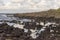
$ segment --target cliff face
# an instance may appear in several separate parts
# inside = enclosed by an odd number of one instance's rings
[[[26,13],[18,13],[13,15],[15,16],[19,16],[17,17],[26,16],[24,17],[29,16],[33,17],[31,16],[36,17],[51,17],[60,18],[60,9],[54,10],[53,9],[46,11],[38,12]]]

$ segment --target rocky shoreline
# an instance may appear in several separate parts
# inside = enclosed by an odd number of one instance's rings
[[[0,25],[0,40],[60,40],[60,19],[52,17],[48,18],[41,17],[37,18],[39,17],[33,19],[36,21],[28,22],[18,23],[14,23],[16,24],[10,26],[10,25],[7,24],[7,22],[5,22],[1,24]],[[12,20],[12,22],[13,22],[13,21]],[[14,25],[15,25],[15,26],[14,27]],[[23,25],[25,26],[22,26]]]

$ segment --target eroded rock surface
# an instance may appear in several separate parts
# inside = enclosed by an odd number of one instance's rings
[[[19,25],[19,27],[16,23],[16,27],[13,25],[11,26],[6,23],[4,23],[0,24],[0,40],[60,40],[60,21],[57,20],[53,21],[53,19],[51,20],[52,19],[48,20],[42,19],[45,21],[38,21],[40,22],[37,21],[33,23],[34,22],[30,23],[24,24],[24,26]],[[37,22],[38,25],[36,25]],[[21,26],[21,27],[20,28],[20,26]]]

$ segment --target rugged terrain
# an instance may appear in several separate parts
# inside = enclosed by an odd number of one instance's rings
[[[51,17],[60,18],[60,8],[55,10],[53,9],[51,9],[47,11],[37,12],[25,13],[18,14],[20,13],[18,13],[13,16],[24,17],[30,17],[28,16],[33,17]]]
[[[34,13],[23,13],[23,14],[19,14],[18,12],[17,14],[14,14],[14,17],[12,17],[10,16],[10,17],[7,17],[6,15],[3,15],[3,17],[1,16],[2,18],[0,18],[0,19],[2,19],[3,21],[0,21],[0,40],[60,40],[60,9],[57,10],[48,10],[48,11],[43,11],[43,12],[34,12]],[[30,21],[27,21],[25,20],[23,23],[22,21],[19,21],[20,19],[29,19],[32,20],[31,22]],[[10,14],[7,14],[7,15],[10,15]],[[16,17],[15,19],[14,17]],[[18,18],[17,20],[16,18]],[[11,21],[11,20],[13,20]],[[6,19],[5,19],[6,18]],[[3,20],[4,19],[4,20]],[[19,20],[18,19],[19,19]],[[33,21],[34,20],[34,21]],[[26,22],[25,21],[26,21]],[[1,22],[2,22],[2,23]],[[24,25],[24,26],[23,26]]]

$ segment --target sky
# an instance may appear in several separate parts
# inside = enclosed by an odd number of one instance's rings
[[[56,9],[60,8],[60,0],[0,0],[0,13],[19,13],[32,12],[38,12],[47,10],[52,9]]]

